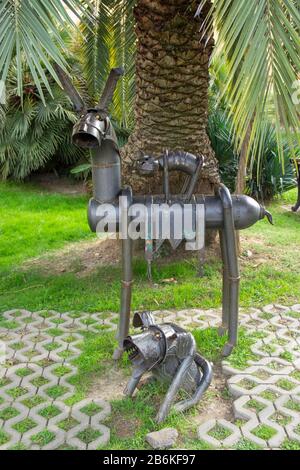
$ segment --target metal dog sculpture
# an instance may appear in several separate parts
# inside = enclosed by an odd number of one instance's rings
[[[132,396],[143,375],[151,371],[154,377],[170,384],[168,391],[156,417],[157,422],[164,421],[180,389],[192,394],[191,398],[179,402],[174,405],[175,411],[184,411],[197,404],[212,381],[212,368],[209,362],[197,353],[195,341],[192,334],[174,324],[169,323],[157,325],[150,312],[144,312],[134,314],[133,326],[142,328],[142,333],[134,336],[128,336],[124,341],[124,349],[128,354],[129,358],[133,365],[133,374],[125,390],[126,396]]]

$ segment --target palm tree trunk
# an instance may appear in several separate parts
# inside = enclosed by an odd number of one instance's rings
[[[200,32],[201,18],[195,19],[194,16],[198,2],[182,0],[138,0],[135,8],[137,43],[137,58],[136,63],[137,85],[135,109],[136,127],[122,153],[125,178],[125,183],[130,183],[136,192],[148,192],[156,190],[158,182],[153,179],[145,179],[134,173],[134,161],[145,154],[161,155],[164,150],[183,150],[196,154],[202,153],[206,158],[206,164],[198,190],[209,193],[219,180],[218,165],[207,134],[209,73],[208,72],[209,61],[213,46],[212,38],[205,46],[205,39],[200,43]],[[178,190],[179,181],[177,177],[173,182],[173,189]]]

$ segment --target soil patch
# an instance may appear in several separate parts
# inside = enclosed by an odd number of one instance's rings
[[[107,369],[104,375],[99,376],[95,376],[93,381],[89,389],[88,398],[95,399],[100,399],[112,401],[117,400],[124,398],[123,392],[127,383],[129,378],[128,371],[121,368],[116,364],[112,364],[110,368]]]
[[[59,177],[54,174],[49,174],[48,173],[44,174],[32,175],[30,181],[36,184],[41,188],[49,192],[57,193],[62,194],[75,195],[86,194],[88,193],[88,189],[85,182],[81,181],[76,181],[70,178],[66,177]]]
[[[79,277],[83,277],[95,270],[100,266],[106,265],[114,265],[119,263],[121,258],[120,242],[116,240],[103,239],[103,240],[96,239],[87,241],[68,244],[67,246],[50,254],[44,255],[27,261],[21,266],[25,269],[34,267],[38,268],[43,272],[50,272],[53,274],[60,274],[66,272],[73,272]]]

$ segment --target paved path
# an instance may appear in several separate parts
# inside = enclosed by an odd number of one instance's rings
[[[103,423],[111,411],[109,403],[99,400],[84,400],[73,405],[71,399],[76,389],[67,381],[78,371],[71,361],[80,355],[84,331],[101,332],[115,330],[118,318],[117,314],[100,314],[60,313],[52,311],[32,312],[24,310],[15,310],[3,313],[0,328],[0,396],[0,449],[20,448],[43,449],[95,449],[102,445],[107,445],[110,438],[110,431]],[[228,377],[228,388],[234,397],[233,410],[235,418],[239,420],[239,425],[223,420],[209,420],[198,428],[198,437],[214,447],[232,448],[243,438],[263,448],[278,448],[287,438],[300,442],[300,305],[289,307],[270,305],[262,309],[250,309],[241,312],[240,323],[249,332],[263,331],[266,335],[251,347],[258,360],[248,362],[248,366],[243,370],[234,370],[227,361],[223,361],[222,370]],[[215,327],[219,325],[221,312],[217,310],[202,311],[195,309],[176,312],[154,312],[159,321],[174,321],[186,328],[200,328]]]

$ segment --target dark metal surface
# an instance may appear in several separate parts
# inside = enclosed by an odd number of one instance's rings
[[[118,334],[118,347],[114,353],[114,359],[117,360],[123,355],[123,346],[124,340],[129,332],[131,301],[133,277],[132,265],[133,249],[133,243],[130,237],[128,237],[122,240],[122,272],[121,295],[120,316]],[[132,200],[132,191],[130,187],[123,190],[122,195],[126,197],[129,203],[129,207]],[[130,220],[128,210],[123,212],[123,222],[127,227]]]
[[[299,210],[300,206],[300,159],[297,159],[296,162],[297,168],[297,172],[298,190],[298,196],[296,204],[292,207],[292,211],[295,212],[297,212]]]
[[[222,253],[223,257],[224,271],[225,278],[223,291],[225,292],[225,298],[223,298],[223,317],[225,320],[222,326],[223,330],[228,329],[228,341],[224,347],[223,352],[223,356],[229,356],[237,343],[238,329],[239,297],[240,273],[239,274],[238,256],[236,242],[232,198],[228,188],[221,184],[218,189],[218,191],[223,207],[224,229],[221,235]]]
[[[85,105],[80,95],[74,86],[71,80],[71,79],[66,73],[58,64],[54,64],[54,68],[60,81],[62,85],[64,90],[71,100],[74,106],[74,110],[79,113],[83,112],[85,108]]]
[[[153,318],[148,311],[134,315],[134,325],[138,324],[142,329],[142,333],[134,336],[128,336],[124,341],[124,347],[133,365],[133,372],[125,390],[126,396],[132,396],[140,380],[145,373],[151,372],[155,378],[169,384],[169,388],[155,420],[159,423],[165,420],[175,400],[180,389],[184,390],[190,394],[190,398],[175,404],[174,408],[179,411],[183,411],[198,403],[204,393],[212,381],[212,369],[210,364],[197,353],[195,341],[192,334],[173,324],[156,325]]]
[[[260,220],[265,219],[267,211],[253,199],[244,195],[242,196],[232,196],[234,224],[235,224],[235,230],[243,230],[253,225]],[[219,196],[205,196],[205,223],[207,229],[214,229],[218,230],[224,228],[223,207]],[[98,223],[102,218],[96,213],[99,206],[96,200],[91,200],[89,204],[89,222],[91,230],[95,232]],[[154,195],[152,199],[156,207],[153,210],[161,213],[166,204],[164,195]],[[115,212],[117,215],[117,232],[119,223],[119,202],[118,199],[113,202],[110,211],[108,208],[108,219],[113,220]],[[169,206],[178,205],[183,206],[186,202],[186,197],[178,195],[170,197]],[[133,204],[147,204],[147,196],[133,196]],[[193,205],[193,210],[196,211],[196,204],[203,204],[203,196],[196,195],[194,200],[189,203]]]
[[[103,92],[99,102],[97,106],[97,109],[102,113],[106,114],[108,113],[108,109],[111,102],[119,80],[124,74],[124,69],[122,68],[115,68],[111,70],[111,71],[107,81]]]

